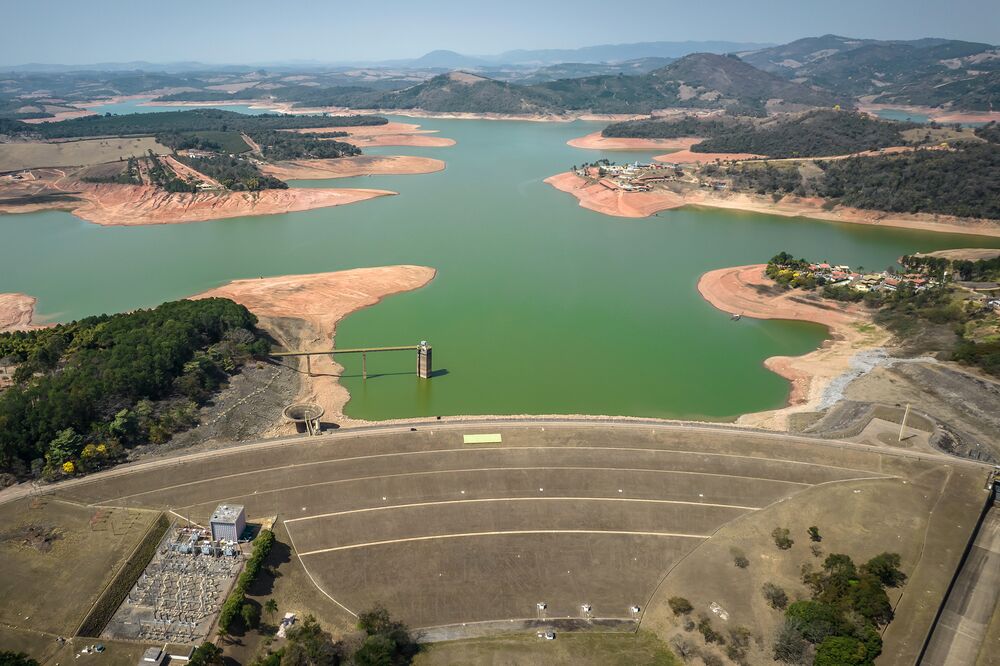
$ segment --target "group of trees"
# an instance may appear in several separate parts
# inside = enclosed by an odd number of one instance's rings
[[[252,666],[337,666],[341,664],[356,666],[401,666],[410,663],[419,650],[419,646],[403,623],[393,620],[385,608],[378,605],[372,609],[359,615],[357,625],[358,632],[336,642],[319,624],[313,616],[309,615],[286,632],[287,640],[281,648],[258,659]]]
[[[823,173],[806,180],[796,166],[746,163],[722,168],[712,164],[703,168],[705,175],[724,175],[730,178],[734,189],[781,195],[791,193],[801,196],[814,195],[827,199],[830,205],[839,204],[856,208],[903,213],[941,214],[975,218],[1000,219],[1000,145],[980,142],[960,144],[953,149],[919,149],[905,153],[854,157],[838,160],[816,161]]]
[[[815,182],[818,195],[852,207],[904,213],[934,213],[976,218],[1000,219],[1000,146],[988,143],[964,144],[957,150],[920,150],[891,156],[861,157],[818,163],[825,173]]]
[[[195,132],[218,131],[250,132],[289,129],[304,129],[337,126],[361,126],[384,125],[389,121],[384,117],[368,115],[336,116],[314,115],[243,114],[235,112],[208,108],[177,111],[117,115],[111,114],[89,116],[67,120],[57,123],[45,123],[33,125],[16,121],[5,121],[0,130],[6,127],[12,133],[23,130],[35,134],[43,139],[74,138],[97,136],[151,136]]]
[[[893,611],[886,589],[901,586],[908,577],[899,569],[900,555],[893,553],[882,553],[858,567],[848,555],[831,554],[824,561],[820,570],[814,572],[804,566],[803,581],[811,589],[811,599],[792,602],[784,611],[785,619],[774,648],[774,659],[788,663],[807,663],[809,654],[814,651],[815,657],[813,663],[822,666],[869,666],[881,652],[882,644],[879,629],[893,620]]]
[[[216,156],[201,158],[186,157],[178,155],[176,159],[208,177],[217,181],[228,190],[239,191],[256,191],[268,189],[288,189],[288,184],[272,176],[264,174],[255,164],[243,158],[220,154]]]
[[[943,277],[945,273],[963,281],[991,281],[1000,280],[1000,251],[997,256],[986,259],[973,260],[963,259],[949,259],[944,257],[928,256],[905,256],[900,260],[902,265],[909,270],[922,273],[936,277]]]
[[[156,308],[121,314],[95,316],[45,329],[0,334],[0,359],[16,366],[14,385],[0,393],[0,470],[22,477],[70,473],[100,465],[102,460],[117,456],[122,450],[140,443],[159,443],[196,422],[197,410],[246,360],[269,349],[269,342],[256,331],[256,317],[244,307],[224,298],[164,303]]]
[[[638,119],[609,124],[602,132],[603,137],[661,139],[687,137],[710,137],[738,127],[749,126],[750,121],[730,116],[721,116],[701,117],[687,115],[676,119]]]
[[[343,132],[323,133],[298,133],[275,131],[257,131],[250,134],[251,138],[260,146],[263,155],[267,160],[276,161],[299,159],[329,159],[362,154],[361,150],[351,144],[335,140],[331,137],[342,137],[347,135]]]
[[[261,572],[263,565],[273,546],[275,539],[273,532],[269,530],[261,530],[253,543],[253,551],[235,585],[220,610],[218,621],[219,630],[225,634],[231,633],[238,618],[242,623],[245,630],[256,629],[260,622],[260,607],[254,602],[247,599],[246,594],[250,586]]]
[[[816,110],[807,113],[774,119],[756,125],[743,124],[717,132],[704,141],[692,147],[693,152],[751,153],[777,158],[831,156],[873,150],[906,144],[901,131],[913,128],[915,124],[876,119],[866,114],[836,110]]]

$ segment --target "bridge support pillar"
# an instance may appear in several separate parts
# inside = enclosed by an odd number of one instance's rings
[[[417,361],[417,373],[419,378],[429,379],[433,373],[432,364],[432,347],[425,341],[422,340],[418,348]]]

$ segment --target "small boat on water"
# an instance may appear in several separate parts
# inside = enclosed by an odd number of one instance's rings
[[[731,316],[731,320],[733,321],[737,321],[741,319],[742,315],[737,313],[733,313]]]

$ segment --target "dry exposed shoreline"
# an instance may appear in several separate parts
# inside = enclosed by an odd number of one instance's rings
[[[361,155],[361,156],[326,159],[296,160],[265,164],[260,167],[263,172],[283,180],[302,179],[326,179],[372,175],[401,175],[433,173],[445,169],[445,162],[437,159],[413,156],[377,156]]]
[[[816,411],[827,385],[850,369],[850,361],[858,352],[883,346],[890,338],[888,332],[872,323],[871,315],[860,306],[826,301],[801,291],[781,289],[764,275],[765,264],[717,269],[704,274],[698,282],[698,290],[704,299],[718,309],[726,312],[759,319],[784,319],[813,322],[827,327],[832,337],[821,348],[798,357],[777,356],[765,360],[765,367],[790,381],[791,388],[787,406],[778,410],[742,415],[738,424],[771,429],[787,430],[788,415],[798,412]]]
[[[228,298],[243,305],[260,318],[262,327],[287,349],[306,350],[324,350],[333,348],[337,324],[346,316],[356,311],[376,304],[387,296],[417,289],[426,285],[436,276],[435,268],[410,265],[397,265],[301,275],[294,275],[234,281],[191,297],[195,299],[213,297]],[[323,406],[327,420],[344,421],[343,410],[351,396],[338,380],[344,369],[328,356],[316,356],[311,363],[313,377],[307,377],[299,400],[315,402]],[[305,362],[301,360],[300,371],[305,372]]]
[[[445,147],[453,146],[456,142],[452,139],[433,135],[437,134],[437,130],[422,130],[418,124],[408,123],[390,122],[383,125],[355,126],[340,126],[332,125],[328,127],[299,129],[286,131],[302,133],[317,134],[340,132],[346,133],[347,137],[337,137],[335,139],[350,143],[361,148],[377,146]]]
[[[662,211],[691,205],[761,213],[786,217],[800,217],[831,221],[961,234],[1000,237],[1000,222],[992,220],[961,218],[945,215],[892,213],[837,206],[828,210],[824,208],[825,201],[819,198],[787,196],[778,202],[769,197],[701,189],[678,192],[662,189],[655,189],[649,192],[632,192],[614,191],[597,183],[592,183],[572,172],[565,172],[548,178],[543,181],[578,198],[580,206],[608,215],[620,217],[646,217]]]
[[[0,333],[15,331],[25,331],[45,327],[44,325],[32,323],[37,299],[31,296],[20,293],[0,293]]]
[[[265,190],[258,192],[220,192],[170,193],[154,186],[85,183],[64,177],[31,181],[24,192],[16,192],[14,198],[0,201],[0,214],[28,213],[43,210],[66,210],[86,221],[105,226],[127,226],[186,223],[247,216],[289,213],[348,204],[383,196],[396,195],[393,191],[370,189],[305,189]]]

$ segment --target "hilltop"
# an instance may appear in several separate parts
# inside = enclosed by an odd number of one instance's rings
[[[436,76],[426,81],[399,91],[380,92],[351,89],[331,90],[324,100],[327,104],[364,108],[391,109],[418,109],[433,112],[509,113],[514,114],[581,112],[624,114],[645,113],[668,108],[703,108],[758,115],[776,108],[805,108],[850,104],[849,100],[757,69],[733,56],[700,53],[690,55],[644,74],[629,76],[623,74],[590,76],[523,85],[499,81],[462,70]]]
[[[973,110],[990,110],[1000,95],[1000,49],[990,44],[931,38],[907,41],[887,41],[855,39],[833,35],[802,39],[784,45],[739,54],[743,60],[757,68],[789,79],[856,97],[871,96],[874,102],[912,105],[945,106]]]

